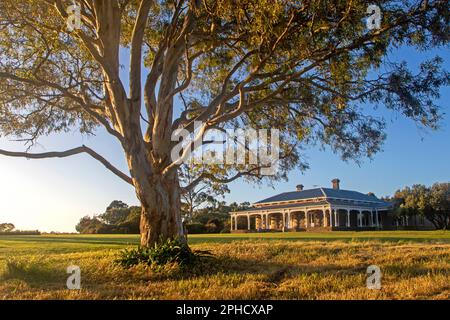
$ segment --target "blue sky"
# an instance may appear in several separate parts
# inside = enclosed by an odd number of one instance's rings
[[[371,160],[365,159],[359,167],[353,162],[344,162],[328,149],[320,150],[317,146],[304,151],[311,168],[305,172],[294,171],[289,174],[289,181],[277,183],[274,189],[266,186],[254,186],[238,180],[229,185],[231,192],[224,200],[241,202],[245,201],[254,202],[277,193],[295,190],[295,185],[301,183],[307,188],[318,186],[330,186],[333,178],[341,178],[341,188],[374,193],[378,196],[390,195],[399,188],[417,183],[428,184],[450,180],[450,89],[444,88],[439,102],[446,114],[443,120],[439,131],[428,131],[418,127],[415,123],[392,112],[379,108],[376,112],[387,120],[387,138],[382,151]],[[82,216],[101,213],[112,200],[121,200],[129,204],[139,204],[132,188],[108,171],[99,163],[86,155],[78,155],[72,158],[60,159],[31,160],[0,157],[0,222],[10,222],[20,229],[38,229],[42,231],[54,231],[75,232],[74,227]],[[38,152],[67,149],[85,144],[93,148],[123,170],[128,171],[119,144],[100,129],[95,137],[83,137],[76,133],[45,137],[41,139],[33,151]],[[437,53],[446,60],[446,69],[450,66],[448,49],[425,54],[409,49],[402,49],[391,55],[391,60],[405,60],[413,66],[422,60],[430,57]],[[0,137],[0,148],[11,150],[24,150],[24,146]]]

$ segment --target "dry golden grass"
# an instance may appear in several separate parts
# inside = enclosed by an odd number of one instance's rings
[[[60,244],[61,250],[49,247],[35,248],[19,247],[12,251],[13,246],[0,246],[0,253],[15,253],[0,256],[0,299],[450,299],[450,243],[395,243],[375,241],[308,241],[252,240],[227,243],[205,243],[192,245],[194,249],[211,250],[216,257],[204,261],[188,271],[182,272],[175,267],[156,273],[142,266],[125,270],[112,263],[121,247],[103,247],[99,246],[71,249]],[[65,286],[67,277],[66,268],[70,265],[79,265],[82,273],[82,289],[78,291],[67,290]],[[382,290],[371,290],[366,287],[366,267],[377,264],[382,270]]]

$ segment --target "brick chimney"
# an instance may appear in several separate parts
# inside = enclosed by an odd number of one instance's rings
[[[304,186],[301,184],[300,184],[296,186],[296,190],[299,191],[303,191]]]
[[[332,185],[333,189],[338,190],[340,189],[340,180],[336,178],[331,181],[332,183]]]

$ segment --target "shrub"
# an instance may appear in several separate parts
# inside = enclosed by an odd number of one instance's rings
[[[141,263],[149,266],[158,271],[161,267],[171,264],[177,264],[178,266],[183,267],[190,265],[200,258],[200,257],[211,256],[211,253],[207,251],[192,251],[189,246],[178,239],[170,239],[151,248],[138,247],[137,249],[126,249],[121,252],[119,258],[115,262],[123,267],[128,268]]]
[[[192,224],[187,224],[186,227],[188,234],[197,234],[206,233],[206,230],[205,225],[204,225],[200,223],[190,223]]]
[[[32,256],[34,257],[27,258],[8,257],[5,262],[5,268],[4,273],[0,272],[0,281],[3,280],[18,279],[23,280],[29,284],[32,283],[42,281],[48,282],[49,281],[56,281],[64,279],[64,273],[61,278],[60,274],[54,272],[49,264],[44,261],[39,257]]]
[[[231,228],[231,224],[229,220],[228,220],[224,222],[222,230],[221,229],[220,233],[230,233],[231,231],[230,232]]]
[[[219,230],[216,224],[212,223],[209,223],[205,225],[206,234],[207,233],[217,233]]]

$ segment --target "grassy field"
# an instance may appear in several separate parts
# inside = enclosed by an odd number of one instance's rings
[[[125,270],[112,263],[122,248],[136,247],[138,236],[122,235],[82,235],[0,236],[0,299],[211,299],[450,299],[450,232],[437,231],[427,232],[401,231],[378,232],[290,233],[197,235],[190,236],[189,241],[193,249],[210,250],[215,257],[203,261],[188,271],[182,271],[173,266],[157,273],[141,265]],[[66,290],[66,268],[70,265],[81,266],[82,289],[78,291]],[[378,265],[382,272],[382,290],[369,290],[366,286],[366,270],[369,265]]]

